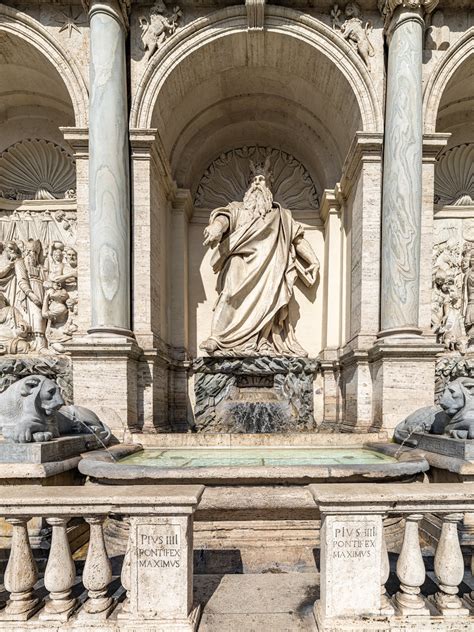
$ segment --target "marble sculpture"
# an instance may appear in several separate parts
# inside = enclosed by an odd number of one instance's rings
[[[204,232],[205,239],[204,244],[215,248],[211,261],[214,272],[219,273],[217,284],[219,296],[215,306],[210,337],[200,347],[210,355],[233,356],[277,355],[292,356],[307,356],[306,352],[297,342],[290,316],[289,303],[293,296],[294,286],[299,277],[308,287],[316,284],[320,262],[305,237],[302,226],[294,220],[290,211],[274,201],[270,186],[272,177],[268,158],[263,165],[251,163],[251,180],[242,202],[233,201],[225,207],[218,208],[212,211],[209,223]]]

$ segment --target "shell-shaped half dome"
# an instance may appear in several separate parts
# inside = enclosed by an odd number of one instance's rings
[[[435,179],[435,193],[441,205],[469,206],[474,204],[474,143],[469,143],[454,147],[443,154],[439,159],[436,166]]]
[[[0,154],[0,195],[20,199],[34,199],[38,200],[51,199],[61,199],[66,197],[66,193],[75,188],[76,177],[74,160],[63,148],[51,141],[43,139],[26,139],[13,144]]]

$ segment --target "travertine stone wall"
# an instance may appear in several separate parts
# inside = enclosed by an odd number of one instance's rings
[[[192,384],[187,382],[188,360],[200,354],[199,345],[209,334],[217,282],[201,237],[211,209],[200,209],[194,202],[201,176],[220,155],[243,146],[275,147],[295,156],[312,178],[321,204],[325,190],[335,203],[328,213],[322,206],[294,212],[321,262],[319,287],[312,291],[298,285],[292,307],[298,340],[313,358],[320,355],[325,370],[315,383],[315,408],[326,421],[350,428],[384,424],[391,428],[403,411],[396,402],[410,397],[413,409],[431,396],[432,344],[432,243],[450,231],[459,238],[474,210],[435,203],[437,154],[474,141],[472,70],[474,15],[460,2],[440,3],[431,14],[424,12],[425,32],[417,21],[417,54],[421,55],[421,81],[415,96],[422,98],[424,135],[420,218],[419,271],[411,319],[428,345],[419,363],[402,345],[395,356],[375,344],[381,325],[381,273],[383,106],[386,88],[384,20],[374,1],[360,2],[364,49],[344,39],[345,2],[336,17],[326,5],[305,6],[288,1],[283,6],[266,3],[261,32],[253,29],[256,15],[250,17],[244,4],[200,8],[187,1],[154,14],[151,6],[132,2],[128,14],[122,1],[110,0],[123,18],[127,47],[131,173],[130,215],[132,226],[130,270],[132,282],[131,327],[140,350],[122,344],[121,353],[82,347],[76,359],[84,371],[103,366],[104,374],[118,376],[108,402],[122,421],[148,429],[184,428],[192,407]],[[79,305],[76,337],[84,336],[92,323],[91,297],[88,117],[90,42],[89,20],[82,6],[43,2],[34,4],[0,5],[0,153],[21,139],[41,137],[72,149],[76,163],[76,187]],[[159,41],[152,38],[158,14],[174,25]],[[78,394],[98,400],[87,385],[88,374],[77,370]],[[421,386],[415,394],[397,379],[400,370]],[[110,108],[104,108],[103,123],[113,116]],[[413,122],[410,104],[404,114]]]

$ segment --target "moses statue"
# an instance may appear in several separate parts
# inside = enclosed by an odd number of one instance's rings
[[[241,202],[232,202],[225,207],[212,210],[209,223],[204,232],[204,244],[215,248],[211,260],[214,272],[218,273],[217,289],[219,296],[215,306],[210,337],[199,346],[211,356],[306,356],[307,354],[297,341],[290,317],[289,303],[293,295],[295,282],[299,277],[308,287],[316,284],[319,268],[319,261],[311,246],[305,238],[302,226],[294,220],[290,211],[274,201],[271,190],[271,172],[268,158],[265,164],[251,164],[250,184]]]

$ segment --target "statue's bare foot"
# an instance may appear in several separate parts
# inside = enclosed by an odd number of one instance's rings
[[[211,338],[209,338],[203,342],[200,346],[201,350],[205,351],[211,355],[212,354],[218,349],[218,345],[216,341]]]

